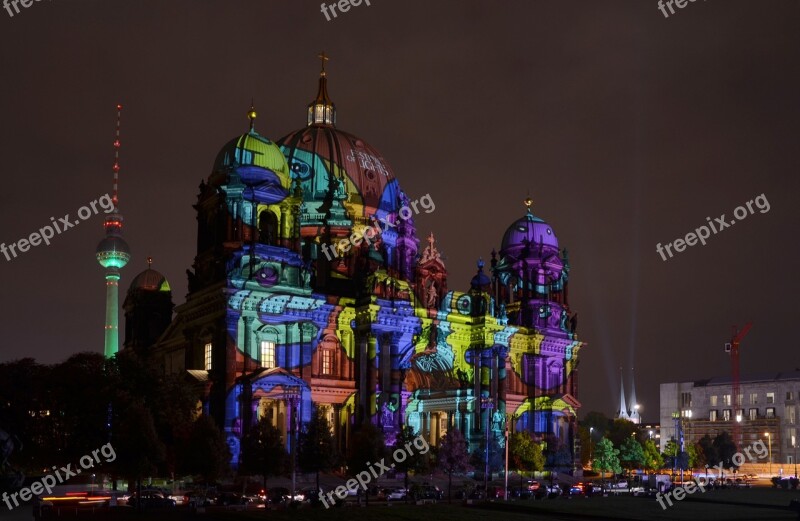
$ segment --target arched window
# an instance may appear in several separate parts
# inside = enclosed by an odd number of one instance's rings
[[[277,245],[278,231],[278,220],[276,215],[270,210],[264,210],[259,214],[258,227],[258,239],[260,243],[270,245]]]

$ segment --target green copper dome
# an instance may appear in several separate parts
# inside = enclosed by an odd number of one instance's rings
[[[231,140],[223,147],[217,156],[214,167],[214,171],[225,170],[231,167],[248,166],[254,166],[270,170],[280,176],[282,187],[289,189],[291,181],[288,164],[284,155],[276,144],[267,138],[260,135],[252,128],[249,132]]]

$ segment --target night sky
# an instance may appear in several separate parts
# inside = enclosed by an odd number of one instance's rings
[[[477,258],[499,247],[504,230],[525,212],[522,200],[530,193],[535,214],[550,222],[571,260],[570,304],[579,313],[578,336],[589,345],[581,354],[579,397],[585,408],[612,414],[618,401],[619,366],[636,367],[637,391],[645,420],[658,418],[658,383],[730,374],[730,364],[722,349],[734,324],[755,323],[742,345],[742,373],[799,368],[798,338],[788,329],[800,322],[798,137],[800,133],[800,4],[795,0],[693,2],[666,19],[654,0],[574,1],[373,0],[327,22],[316,0],[167,0],[144,2],[113,0],[38,0],[12,17],[0,9],[0,117],[3,182],[0,209],[0,241],[10,244],[61,217],[110,192],[116,103],[123,103],[120,205],[133,258],[123,272],[120,298],[149,255],[171,283],[176,304],[183,301],[196,241],[195,199],[199,182],[209,174],[219,147],[247,129],[246,109],[255,98],[258,131],[275,140],[305,125],[305,109],[316,93],[320,50],[329,54],[329,91],[338,109],[338,127],[359,136],[381,151],[412,200],[430,192],[437,210],[415,218],[420,238],[433,229],[447,258],[450,289],[467,290]],[[102,216],[96,216],[9,261],[0,255],[2,302],[0,362],[30,356],[51,364],[81,350],[103,352],[104,275],[93,254],[103,234]],[[771,211],[756,213],[664,262],[655,250],[725,213],[730,222],[734,209],[763,193]]]

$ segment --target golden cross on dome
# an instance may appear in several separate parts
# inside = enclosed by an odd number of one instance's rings
[[[325,76],[326,75],[325,68],[325,62],[329,60],[329,58],[325,53],[323,50],[318,56],[321,60],[321,76]]]
[[[152,265],[153,260],[152,257],[148,256],[147,259],[148,269],[150,269]]]
[[[524,203],[528,210],[530,210],[531,206],[532,206],[533,200],[528,196],[524,201]]]

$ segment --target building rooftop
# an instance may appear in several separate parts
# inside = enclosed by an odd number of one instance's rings
[[[800,369],[796,369],[792,371],[756,373],[741,375],[740,380],[740,384],[749,383],[756,383],[782,381],[800,380]],[[724,385],[728,385],[732,384],[732,378],[729,374],[728,376],[716,377],[708,379],[694,381],[694,386],[698,387]]]

